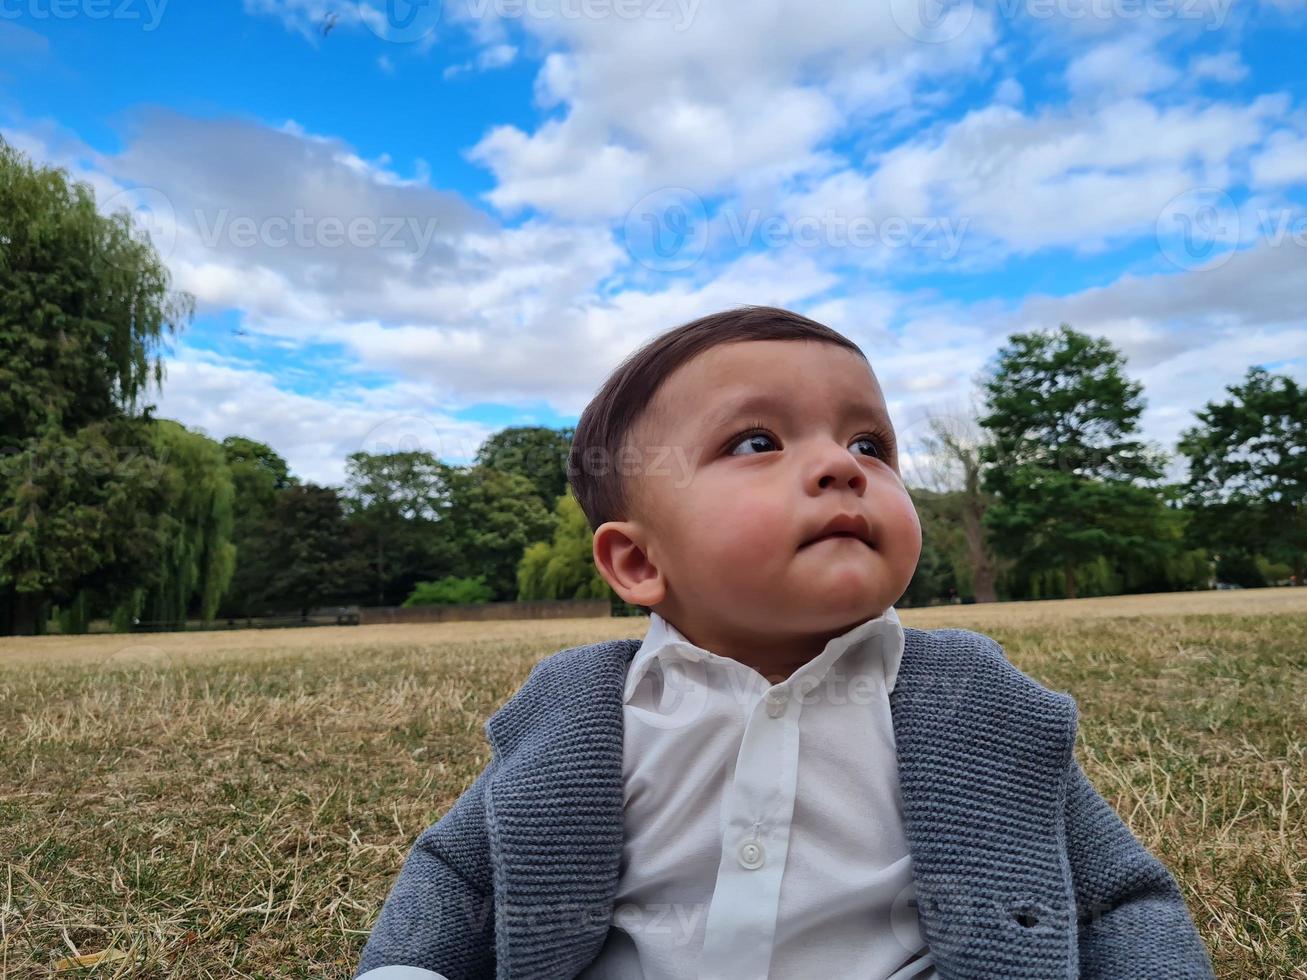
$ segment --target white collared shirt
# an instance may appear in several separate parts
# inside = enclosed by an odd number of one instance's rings
[[[919,927],[908,846],[903,832],[895,747],[888,700],[904,647],[904,634],[894,608],[827,642],[823,652],[774,686],[754,668],[695,646],[656,611],[629,668],[624,695],[624,843],[618,891],[605,944],[594,961],[577,976],[586,980],[754,980],[814,977],[823,980],[935,980],[935,968]]]

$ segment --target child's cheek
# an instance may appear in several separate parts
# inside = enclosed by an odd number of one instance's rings
[[[721,500],[713,509],[713,518],[702,525],[702,533],[715,542],[714,550],[722,561],[730,563],[733,574],[746,577],[752,572],[771,571],[783,557],[784,549],[791,549],[795,532],[790,525],[790,518],[782,508],[768,504],[762,496],[743,494],[732,500]]]
[[[896,561],[901,560],[914,566],[919,559],[922,543],[919,517],[911,500],[906,494],[897,494],[886,503],[880,524],[881,534],[886,538],[884,550],[892,551],[891,557]]]

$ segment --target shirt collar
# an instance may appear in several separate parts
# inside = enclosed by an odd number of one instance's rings
[[[891,605],[881,614],[864,621],[828,641],[820,654],[794,671],[781,685],[807,677],[805,684],[817,683],[834,663],[855,647],[880,640],[887,693],[893,690],[904,648],[904,633],[896,609]],[[678,656],[692,660],[725,661],[733,665],[737,662],[693,644],[669,621],[651,609],[649,627],[629,666],[623,700],[629,701],[640,681],[655,661]]]

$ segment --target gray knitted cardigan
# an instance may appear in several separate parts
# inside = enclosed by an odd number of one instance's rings
[[[1089,783],[1074,758],[1078,708],[1070,695],[1046,689],[1011,665],[997,641],[968,629],[905,630],[905,650],[890,701],[905,822],[923,931],[941,978],[1211,978],[1210,960],[1173,878]],[[597,955],[609,928],[623,847],[623,684],[639,638],[571,647],[543,658],[517,692],[484,723],[493,759],[439,821],[418,836],[366,942],[355,977],[390,964],[424,968],[450,978],[572,978]]]

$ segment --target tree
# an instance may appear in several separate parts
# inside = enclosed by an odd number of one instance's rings
[[[922,549],[916,568],[903,597],[904,606],[927,606],[933,600],[946,598],[961,591],[956,568],[964,552],[961,529],[956,520],[957,509],[948,498],[954,494],[938,494],[926,488],[916,488],[911,492],[922,530]]]
[[[1259,366],[1250,367],[1242,383],[1225,387],[1231,397],[1221,402],[1210,402],[1195,414],[1199,423],[1183,432],[1177,449],[1189,459],[1187,502],[1195,510],[1202,535],[1218,550],[1248,552],[1261,550],[1281,557],[1292,567],[1297,584],[1304,582],[1304,559],[1307,554],[1307,391],[1288,376],[1271,374]]]
[[[412,592],[418,580],[433,580],[454,572],[460,567],[452,525],[447,519],[452,506],[452,468],[425,451],[412,450],[377,454],[358,451],[347,458],[346,504],[350,522],[360,530],[371,573],[366,577],[372,601],[380,605],[395,605]]]
[[[456,547],[457,565],[453,573],[466,576],[484,573],[495,600],[512,600],[518,592],[517,568],[526,549],[536,542],[548,540],[554,533],[555,519],[542,503],[530,481],[523,476],[478,466],[451,470],[452,503],[448,515],[449,539]]]
[[[517,567],[517,599],[524,600],[612,598],[616,596],[593,562],[593,534],[578,502],[569,488],[557,498],[555,510],[556,524],[551,540],[535,542],[526,548]]]
[[[171,624],[183,629],[192,607],[203,622],[211,622],[232,578],[237,550],[232,542],[234,485],[221,444],[172,420],[154,420],[152,429],[161,465],[162,505],[155,517],[163,537],[161,560],[154,574],[114,611],[113,622],[124,629],[136,616],[150,623]]]
[[[993,502],[993,497],[982,488],[983,461],[981,447],[988,434],[973,421],[978,413],[973,410],[969,413],[940,413],[928,417],[929,434],[919,440],[927,463],[913,466],[914,477],[935,493],[931,499],[936,514],[943,520],[955,525],[961,539],[954,553],[959,553],[965,562],[971,593],[977,602],[992,602],[997,600],[996,583],[1002,564],[994,552],[983,517]]]
[[[1160,480],[1165,456],[1133,437],[1144,406],[1140,385],[1124,376],[1125,359],[1106,339],[1089,337],[1061,324],[1058,330],[1014,334],[1000,351],[992,375],[982,381],[988,413],[979,421],[994,437],[981,450],[984,489],[999,498],[983,517],[998,550],[1028,573],[1060,567],[1067,598],[1077,596],[1077,568],[1107,556],[1121,563],[1156,559],[1166,547],[1155,534],[1163,506],[1149,483]]]
[[[543,427],[508,427],[493,434],[481,446],[474,460],[475,466],[521,475],[529,481],[545,507],[552,510],[558,497],[568,489],[566,477],[566,464],[574,429],[559,430]]]
[[[262,579],[254,583],[254,604],[261,611],[295,610],[303,617],[315,606],[342,602],[353,593],[366,570],[366,558],[361,554],[359,538],[346,519],[345,506],[336,488],[307,484],[294,484],[278,492],[273,508],[263,522],[262,533],[253,540],[252,566],[263,571]]]
[[[169,274],[149,240],[135,231],[128,213],[100,216],[90,185],[71,181],[63,170],[37,167],[0,138],[0,451],[7,460],[0,482],[0,632],[40,632],[51,603],[76,597],[89,587],[117,597],[139,584],[123,578],[146,566],[154,536],[140,533],[139,509],[148,506],[149,493],[129,464],[129,455],[149,440],[133,423],[147,420],[152,407],[138,402],[151,386],[163,384],[162,346],[193,316],[193,297],[171,289]],[[110,461],[94,479],[78,476],[84,466],[51,465],[55,452],[86,460],[105,453]]]
[[[50,607],[58,606],[63,627],[72,632],[84,632],[92,610],[114,608],[157,574],[166,534],[157,517],[165,511],[164,464],[147,438],[147,428],[137,419],[121,416],[87,424],[68,434],[52,424],[0,458],[0,599],[7,600],[0,608],[0,631],[24,634],[41,632]]]
[[[250,616],[254,614],[259,583],[268,579],[269,570],[256,566],[259,556],[267,554],[258,547],[257,537],[262,533],[262,525],[274,507],[279,492],[299,482],[290,472],[287,462],[266,444],[245,437],[232,435],[222,440],[222,447],[235,491],[232,540],[236,548],[236,564],[229,588],[221,606],[221,614],[228,616]]]
[[[401,605],[405,607],[445,604],[470,604],[488,602],[491,598],[491,593],[482,576],[470,577],[447,576],[434,582],[419,582],[413,591]]]

